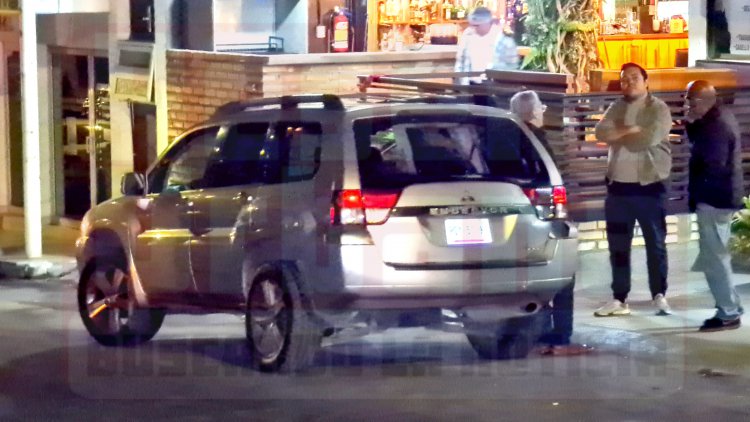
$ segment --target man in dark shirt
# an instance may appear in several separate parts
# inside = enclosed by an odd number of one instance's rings
[[[716,90],[708,82],[699,80],[689,83],[686,98],[687,109],[686,128],[691,145],[690,172],[688,189],[690,210],[696,212],[700,238],[700,252],[691,270],[703,272],[716,302],[717,313],[714,317],[705,321],[699,331],[718,331],[738,328],[743,310],[740,300],[732,281],[732,273],[727,246],[730,234],[730,223],[732,215],[742,204],[743,186],[743,177],[741,165],[741,147],[739,127],[733,115],[717,103]]]

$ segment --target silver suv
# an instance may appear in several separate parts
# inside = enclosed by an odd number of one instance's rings
[[[545,325],[550,298],[573,283],[577,260],[576,231],[565,220],[566,190],[551,157],[530,130],[512,114],[497,108],[464,103],[434,104],[426,100],[348,104],[336,95],[282,97],[222,106],[210,120],[178,137],[145,174],[126,174],[122,182],[123,197],[95,206],[83,219],[78,248],[80,314],[89,333],[104,345],[134,344],[148,340],[159,330],[166,312],[223,311],[244,313],[253,366],[264,371],[296,371],[310,364],[322,338],[354,326],[382,329],[414,325],[463,330],[481,357],[512,358],[525,356]]]

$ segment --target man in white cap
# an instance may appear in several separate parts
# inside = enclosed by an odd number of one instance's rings
[[[513,70],[518,68],[519,59],[517,46],[512,37],[505,36],[500,25],[494,25],[492,13],[487,7],[477,7],[468,16],[469,26],[462,35],[458,48],[455,66],[455,72],[479,72],[487,69],[504,70]],[[458,82],[464,84],[475,83],[481,83],[481,77],[473,77],[471,78],[460,78]]]

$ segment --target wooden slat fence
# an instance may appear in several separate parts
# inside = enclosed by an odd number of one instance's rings
[[[572,218],[577,221],[595,221],[604,219],[603,211],[606,186],[604,179],[607,163],[607,146],[596,141],[594,133],[595,126],[611,103],[621,97],[620,93],[612,92],[604,93],[568,94],[562,92],[538,92],[541,99],[548,107],[544,117],[548,140],[555,153],[555,157],[567,188]],[[668,103],[674,123],[670,136],[673,160],[672,174],[668,191],[668,214],[688,213],[687,199],[688,167],[690,148],[682,121],[684,115],[684,91],[659,91],[652,94]],[[395,89],[402,95],[406,92],[440,94],[460,92],[476,94],[491,94],[495,96],[500,107],[507,108],[510,97],[516,92],[505,86],[495,86],[488,84],[462,87],[448,83],[437,83],[401,75],[380,76],[366,87],[386,90]],[[743,143],[743,165],[745,177],[745,193],[750,192],[750,86],[719,90],[722,100],[735,115],[740,123]]]

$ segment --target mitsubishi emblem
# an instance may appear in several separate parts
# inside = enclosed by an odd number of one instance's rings
[[[461,198],[461,202],[464,203],[472,202],[476,202],[476,199],[467,191],[466,191],[464,196]]]

